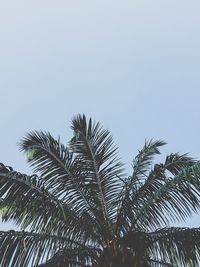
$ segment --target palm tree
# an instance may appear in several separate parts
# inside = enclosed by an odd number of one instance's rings
[[[200,162],[192,159],[187,154],[181,155],[177,153],[168,155],[163,163],[153,165],[153,157],[160,153],[158,149],[166,143],[162,141],[146,141],[144,147],[138,153],[133,162],[133,173],[129,176],[124,174],[123,166],[117,158],[117,149],[108,130],[104,130],[99,123],[94,123],[91,119],[87,120],[84,115],[78,115],[72,120],[73,138],[69,141],[68,146],[61,144],[60,139],[55,139],[47,132],[32,131],[24,137],[20,144],[20,149],[27,154],[28,161],[34,170],[34,175],[26,175],[16,171],[2,164],[0,166],[0,205],[3,221],[13,220],[20,227],[21,231],[0,231],[0,267],[24,267],[28,266],[55,267],[142,267],[154,266],[162,267],[185,266],[192,267],[199,266],[198,259],[200,252],[200,228],[188,228],[168,227],[171,222],[183,221],[200,207]]]

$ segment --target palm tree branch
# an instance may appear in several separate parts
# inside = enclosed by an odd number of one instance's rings
[[[167,143],[161,140],[153,141],[152,139],[149,141],[145,141],[145,143],[144,147],[140,150],[138,154],[133,161],[133,173],[131,177],[130,175],[130,181],[131,179],[130,185],[138,182],[139,184],[142,183],[143,176],[146,176],[147,171],[148,172],[152,165],[152,163],[154,156],[160,154],[159,147],[160,147],[166,144]]]
[[[144,200],[147,196],[152,195],[152,193],[158,190],[161,185],[168,180],[167,176],[165,175],[165,171],[170,171],[173,175],[177,175],[184,168],[190,167],[196,163],[196,161],[189,157],[185,154],[184,155],[180,155],[176,154],[172,154],[166,157],[165,163],[163,164],[155,164],[154,168],[150,172],[148,176],[143,185],[139,188],[135,194],[133,199],[133,203],[138,201],[138,199],[142,199],[143,202]]]
[[[127,209],[129,205],[126,204],[130,203],[130,195],[133,194],[135,195],[143,185],[144,181],[147,177],[147,173],[151,167],[154,156],[160,154],[159,147],[160,147],[166,144],[164,141],[160,140],[154,141],[152,139],[149,141],[145,141],[145,144],[141,151],[140,149],[138,154],[133,161],[133,174],[127,178],[124,182],[124,186],[121,193],[120,194],[120,200],[121,198],[120,204],[118,208],[117,214],[117,224],[118,226],[122,224],[126,226],[126,219],[122,218],[128,214],[131,215],[132,213],[132,207],[131,210]],[[120,231],[120,228],[118,227],[118,231]]]
[[[171,154],[167,156],[164,164],[155,164],[154,169],[150,171],[148,177],[142,185],[138,189],[135,193],[132,199],[132,205],[131,209],[133,210],[133,207],[140,206],[153,194],[159,190],[159,189],[168,179],[165,172],[167,171],[172,173],[173,175],[177,175],[184,168],[190,167],[196,163],[196,160],[193,159],[187,156],[187,154],[181,155],[177,153],[173,154]],[[131,210],[128,210],[128,214],[132,214]]]
[[[166,262],[159,260],[153,259],[149,259],[148,261],[149,263],[153,263],[152,267],[178,267],[176,264],[176,266],[167,262]]]
[[[100,176],[98,170],[99,166],[98,168],[94,153],[93,152],[90,144],[85,136],[80,132],[79,132],[82,136],[84,139],[85,143],[86,143],[90,153],[92,160],[94,168],[96,179],[97,177],[97,182],[100,194],[100,198],[102,209],[103,214],[105,222],[106,221],[108,221],[108,214],[105,200],[103,192],[102,187]]]
[[[70,143],[70,147],[75,154],[82,159],[85,163],[88,170],[87,182],[93,185],[96,189],[96,193],[92,192],[94,191],[87,192],[92,195],[92,197],[98,208],[99,205],[102,214],[104,225],[107,225],[108,231],[112,231],[110,221],[112,216],[113,210],[108,212],[108,207],[112,206],[112,205],[117,199],[119,183],[117,183],[117,178],[116,174],[119,174],[121,171],[121,166],[119,163],[115,164],[116,160],[114,157],[107,165],[106,161],[114,156],[116,152],[116,148],[112,148],[113,143],[112,138],[108,130],[104,130],[100,127],[99,123],[93,124],[91,118],[88,123],[88,125],[84,115],[73,118],[75,119],[72,122],[72,128],[74,131],[74,136]]]
[[[147,181],[143,188],[143,189],[147,186],[146,194],[142,193],[143,199],[141,202],[135,201],[135,203],[132,207],[140,207],[136,213],[134,219],[132,223],[132,230],[137,222],[142,221],[148,225],[152,222],[153,226],[156,223],[158,226],[161,222],[166,224],[166,220],[170,218],[174,220],[183,220],[191,214],[191,210],[196,212],[200,205],[199,198],[200,192],[200,185],[199,181],[200,171],[200,162],[196,162],[191,165],[187,168],[178,171],[180,172],[172,178],[168,177],[163,179],[162,176],[159,180],[157,177],[154,184],[150,183]],[[149,180],[153,177],[149,176]],[[147,214],[151,216],[149,218]]]
[[[93,207],[91,201],[89,200],[87,195],[83,192],[83,188],[78,184],[77,178],[82,170],[80,168],[76,169],[76,160],[73,160],[73,153],[69,152],[69,150],[61,144],[59,140],[54,139],[49,133],[39,132],[35,131],[27,135],[22,141],[20,145],[22,151],[29,153],[32,151],[31,155],[28,159],[32,166],[36,166],[34,171],[39,171],[46,182],[46,185],[51,191],[54,187],[53,192],[55,195],[60,194],[57,196],[66,194],[66,198],[67,202],[72,201],[73,198],[73,203],[68,203],[71,205],[75,205],[79,201],[79,206],[81,211],[87,212],[91,219],[94,223],[100,223],[96,217],[95,207]],[[73,193],[74,198],[68,196]]]
[[[160,256],[163,260],[167,260],[174,263],[179,264],[181,261],[184,266],[190,266],[191,262],[195,267],[199,266],[200,246],[200,228],[188,228],[173,227],[169,228],[164,228],[156,231],[149,234],[149,238],[151,239],[152,249],[159,251]]]
[[[79,191],[84,200],[89,207],[90,205],[90,204],[86,198],[85,197],[85,196],[80,189],[80,188],[76,182],[76,180],[74,176],[70,170],[67,166],[59,157],[59,156],[54,153],[50,150],[50,147],[45,147],[44,145],[40,144],[41,145],[37,144],[30,145],[26,147],[25,146],[25,141],[23,142],[21,146],[23,150],[27,151],[36,150],[45,152],[46,155],[49,156],[49,157],[51,161],[51,156],[55,162],[54,163],[56,167],[55,161],[56,163],[57,161],[58,164],[65,173],[66,171],[66,173],[75,186],[77,190],[78,191]],[[59,146],[59,142],[56,140],[54,140],[55,143],[56,141]],[[29,159],[29,161],[32,161],[34,159]],[[62,184],[63,186],[63,182],[62,180]],[[40,133],[35,132],[38,134]],[[41,134],[45,135],[42,133],[41,133]],[[36,170],[38,170],[37,167]],[[52,136],[51,138],[53,138]],[[31,139],[31,136],[30,137]]]
[[[176,220],[184,219],[191,214],[192,211],[196,212],[200,206],[200,202],[199,198],[200,194],[200,184],[199,180],[200,174],[200,161],[187,168],[183,169],[176,175],[172,178],[167,178],[167,180],[159,184],[157,190],[149,192],[146,199],[140,206],[139,210],[136,214],[134,219],[132,223],[132,229],[139,221],[146,225],[146,228],[149,224],[153,225],[162,223],[166,224],[166,220],[169,218]]]
[[[42,179],[36,176],[29,176],[10,170],[4,166],[0,171],[4,171],[0,175],[0,195],[1,199],[0,203],[0,207],[5,209],[3,216],[2,216],[4,220],[13,219],[25,227],[32,225],[31,227],[38,231],[47,230],[55,232],[56,229],[60,231],[62,230],[66,232],[73,229],[75,232],[75,227],[78,229],[91,234],[91,220],[82,214],[76,213],[76,208],[68,206],[60,199],[57,198],[46,189]],[[91,236],[95,236],[94,232]]]
[[[21,267],[27,267],[31,261],[31,266],[40,264],[43,261],[45,261],[52,257],[58,251],[63,249],[67,247],[75,248],[80,246],[75,241],[62,237],[51,235],[46,234],[11,230],[12,231],[0,231],[0,244],[1,242],[0,251],[0,265],[3,267],[10,267],[8,266],[16,267],[20,266]]]
[[[51,258],[46,262],[36,267],[58,267],[63,266],[63,265],[67,267],[70,266],[91,267],[91,262],[95,262],[98,261],[98,251],[94,248],[93,247],[83,248],[79,247],[81,248],[76,248],[76,250],[69,248],[71,249],[64,249],[59,251]]]

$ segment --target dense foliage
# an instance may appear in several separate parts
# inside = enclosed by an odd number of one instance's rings
[[[0,206],[3,221],[13,220],[20,227],[21,231],[0,231],[0,267],[24,267],[28,266],[53,267],[156,267],[185,266],[192,267],[199,266],[198,259],[200,252],[200,229],[166,227],[172,222],[183,221],[200,207],[200,163],[187,156],[176,153],[168,155],[163,163],[153,165],[153,159],[165,142],[148,140],[133,161],[133,172],[129,177],[124,174],[123,166],[117,158],[117,149],[108,130],[104,130],[99,123],[94,123],[91,119],[87,120],[85,116],[77,115],[72,122],[73,136],[66,147],[58,139],[54,139],[50,133],[33,131],[26,135],[20,143],[20,149],[26,153],[28,160],[34,171],[33,175],[26,175],[16,171],[2,164],[0,166]]]

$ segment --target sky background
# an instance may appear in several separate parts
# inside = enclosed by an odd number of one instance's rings
[[[94,1],[82,0],[65,1],[39,0],[7,0],[0,3],[0,123],[0,162],[11,166],[16,170],[27,173],[32,173],[26,162],[25,156],[19,152],[17,145],[23,135],[30,130],[46,130],[51,132],[55,137],[60,136],[65,144],[72,135],[70,125],[73,115],[84,112],[88,117],[92,116],[94,120],[99,121],[112,132],[115,142],[119,147],[119,153],[126,166],[127,173],[131,173],[131,162],[138,150],[143,146],[145,138],[164,139],[169,144],[163,148],[163,156],[172,152],[190,152],[191,157],[200,158],[200,125],[199,121],[200,109],[200,15],[200,0],[169,0],[165,1],[155,0],[150,1],[138,0],[113,1],[109,0]],[[193,217],[187,221],[187,226],[200,226],[200,214]],[[4,224],[0,223],[0,229],[7,229],[14,227],[12,223]]]

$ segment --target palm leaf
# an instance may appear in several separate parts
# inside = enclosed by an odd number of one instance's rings
[[[194,229],[186,228],[181,228],[174,227],[170,228],[165,228],[158,230],[153,233],[149,234],[151,241],[152,245],[152,249],[158,251],[163,261],[167,260],[174,263],[174,265],[185,267],[186,266],[195,267],[199,267],[200,245],[200,228],[192,228]]]
[[[133,173],[131,177],[130,176],[131,184],[137,182],[142,183],[144,178],[145,179],[146,179],[147,173],[151,169],[154,157],[159,154],[160,154],[160,150],[159,149],[160,147],[165,145],[167,143],[161,140],[153,141],[153,139],[149,140],[151,141],[145,141],[145,143],[144,147],[140,150],[138,154],[133,161]]]
[[[151,259],[148,261],[150,266],[148,267],[179,267],[177,265],[171,264],[167,262],[161,260]]]
[[[117,231],[125,231],[125,232],[129,231],[133,218],[134,212],[132,203],[134,198],[136,197],[141,190],[139,189],[144,187],[145,181],[147,180],[148,174],[152,167],[154,157],[160,153],[160,147],[166,144],[164,141],[160,140],[155,141],[154,142],[152,138],[150,141],[145,141],[145,144],[133,161],[133,174],[127,178],[124,182],[124,186],[120,194],[120,198],[118,210],[117,223]],[[123,225],[123,228],[118,227]]]
[[[128,248],[132,255],[133,259],[138,254],[140,259],[144,258],[144,262],[148,262],[148,266],[163,267],[161,266],[170,267],[199,267],[200,241],[200,228],[182,228],[172,227],[170,228],[166,228],[160,229],[150,233],[146,232],[138,231],[134,231],[127,233],[124,237],[120,239],[120,246]]]
[[[65,238],[61,237],[44,234],[38,234],[31,232],[26,232],[22,231],[22,232],[12,230],[12,231],[3,232],[2,230],[0,233],[0,266],[5,267],[27,267],[31,262],[31,266],[40,264],[42,261],[46,261],[54,255],[58,251],[68,246],[76,248],[78,245],[74,242]]]
[[[177,153],[174,154],[167,155],[165,162],[162,164],[155,164],[154,168],[150,171],[148,175],[146,172],[146,178],[143,183],[141,183],[135,187],[134,184],[128,184],[124,187],[124,191],[126,195],[122,202],[121,211],[121,221],[124,217],[123,224],[123,228],[126,224],[126,232],[130,230],[130,228],[137,227],[131,223],[135,220],[136,212],[143,207],[148,199],[152,197],[152,195],[156,194],[159,189],[169,180],[172,179],[168,177],[171,172],[171,175],[177,175],[180,171],[193,165],[197,162],[186,154],[180,155]],[[176,216],[177,218],[177,213],[173,213],[171,210],[171,214],[174,214],[174,220]],[[123,211],[123,217],[122,215]],[[119,221],[120,217],[118,220]]]
[[[102,216],[103,221],[108,227],[110,230],[110,225],[109,221],[114,213],[114,203],[116,203],[120,188],[121,181],[117,177],[121,175],[122,167],[121,163],[115,158],[117,149],[113,145],[112,138],[108,130],[103,130],[99,123],[93,123],[91,118],[87,124],[85,115],[75,117],[72,122],[72,128],[74,131],[74,136],[70,143],[70,147],[80,160],[80,162],[84,162],[82,168],[87,174],[85,178],[85,184],[89,184],[89,189],[88,193],[96,204],[98,211]]]
[[[188,154],[185,154],[181,155],[178,153],[171,153],[171,154],[167,156],[165,161],[164,165],[161,166],[172,174],[175,175],[176,175],[183,169],[193,165],[198,161],[188,156]]]
[[[200,202],[199,198],[200,194],[200,179],[199,181],[200,173],[200,163],[198,162],[187,168],[181,170],[178,174],[173,177],[169,177],[163,182],[159,183],[157,190],[153,190],[150,195],[150,190],[142,205],[139,207],[132,225],[136,228],[136,225],[144,225],[141,227],[157,227],[162,225],[166,225],[170,218],[172,221],[179,220],[185,220],[193,212],[197,212],[200,206]]]
[[[92,225],[90,219],[85,212],[80,213],[75,206],[66,205],[62,200],[57,198],[47,190],[42,179],[35,175],[33,176],[28,176],[9,169],[1,164],[0,175],[0,197],[1,199],[0,206],[4,211],[2,215],[3,220],[6,221],[12,219],[23,228],[29,227],[31,229],[42,232],[43,231],[56,234],[57,233],[68,234],[72,235],[72,233],[77,234],[81,231],[83,236],[86,232],[92,239],[95,235],[91,230]]]
[[[80,267],[91,267],[91,264],[95,262],[96,261],[98,257],[98,253],[95,248],[85,248],[79,247],[75,249],[67,249],[61,250],[58,252],[51,258],[46,262],[36,267],[59,267],[63,266],[68,267],[75,267],[73,266]]]
[[[54,195],[59,198],[62,197],[63,201],[69,206],[75,206],[79,213],[85,213],[87,217],[89,217],[93,224],[98,226],[100,220],[98,219],[96,206],[93,204],[86,191],[82,184],[83,179],[85,174],[80,166],[80,159],[74,159],[73,154],[68,148],[61,144],[59,139],[57,140],[52,137],[49,133],[43,132],[39,132],[35,131],[30,133],[26,135],[20,144],[21,150],[28,154],[28,162],[34,167],[34,171],[40,174],[45,184],[47,189]]]

